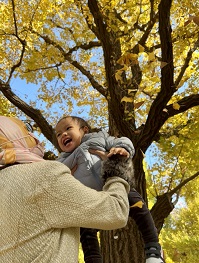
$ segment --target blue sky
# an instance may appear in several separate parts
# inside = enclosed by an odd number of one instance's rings
[[[12,79],[11,83],[11,87],[14,93],[27,103],[31,103],[29,102],[32,101],[36,102],[36,107],[41,110],[43,108],[40,108],[41,104],[41,102],[38,102],[37,96],[39,87],[37,85],[30,83],[27,84],[25,80],[22,80],[18,78],[16,79]],[[37,137],[39,137],[40,141],[43,141],[45,144],[45,148],[48,150],[54,150],[54,146],[41,134],[36,133]],[[56,153],[58,152],[56,151],[55,151]]]
[[[30,83],[27,84],[25,80],[22,80],[18,78],[16,79],[12,79],[10,85],[14,93],[18,96],[23,100],[27,102],[29,102],[31,100],[35,100],[37,95],[38,90],[38,86],[34,84]]]

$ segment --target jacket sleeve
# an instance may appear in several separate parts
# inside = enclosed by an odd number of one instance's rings
[[[57,161],[58,161],[64,164],[69,168],[72,169],[75,165],[79,164],[77,162],[77,158],[76,158],[78,155],[78,147],[74,152],[70,153],[62,152],[58,158],[57,157]]]
[[[56,228],[81,227],[108,230],[120,228],[125,226],[128,218],[129,208],[127,194],[129,191],[129,186],[126,181],[117,177],[113,177],[107,181],[102,191],[97,191],[87,187],[82,184],[71,175],[69,169],[64,165],[55,161],[49,165],[48,168],[48,173],[45,178],[47,179],[43,183],[39,185],[40,194],[37,193],[37,204],[45,217],[47,222],[51,227]]]
[[[103,131],[99,131],[101,132],[91,134],[93,135],[86,141],[86,143],[89,147],[90,148],[99,150],[104,151],[108,151],[113,147],[118,147],[125,148],[130,154],[133,158],[135,151],[133,144],[129,138],[125,137],[116,138],[112,136],[110,136],[107,132]]]
[[[109,136],[106,141],[106,146],[107,150],[109,150],[113,147],[119,147],[124,148],[129,152],[131,157],[133,157],[135,153],[135,150],[133,144],[129,138],[125,137],[116,138],[111,136]]]

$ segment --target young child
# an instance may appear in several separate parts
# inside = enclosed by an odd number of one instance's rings
[[[65,116],[58,121],[55,130],[58,143],[62,151],[58,160],[68,166],[71,170],[75,178],[77,179],[85,185],[98,191],[102,190],[103,184],[101,176],[101,159],[98,155],[89,153],[89,150],[96,150],[104,152],[109,152],[107,157],[118,154],[127,158],[132,158],[135,151],[132,142],[126,137],[117,138],[110,136],[104,131],[90,133],[91,128],[87,122],[81,118],[74,116]],[[129,214],[135,221],[142,235],[145,245],[146,263],[165,263],[161,256],[161,248],[158,242],[158,235],[151,215],[143,199],[135,189],[132,189],[129,194],[130,211]],[[103,262],[97,237],[97,230],[81,228],[80,231],[81,236],[80,240],[84,254],[84,259],[86,263],[90,263],[92,262],[99,263]]]

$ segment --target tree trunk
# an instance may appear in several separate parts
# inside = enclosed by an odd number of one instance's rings
[[[140,231],[139,231],[137,226],[135,222],[132,218],[129,218],[127,226],[124,228],[111,231],[100,231],[100,238],[102,254],[104,259],[104,263],[144,263],[145,259],[143,246],[143,242]],[[146,188],[145,177],[142,164],[143,156],[141,152],[136,154],[134,162],[135,176],[135,187],[142,196],[145,201],[147,199],[146,192]],[[111,128],[114,130],[114,122],[112,122]]]
[[[111,231],[102,231],[100,232],[100,236],[101,248],[104,261],[104,263],[144,263],[145,261],[143,246],[143,242],[139,231],[133,219],[129,218],[128,225],[124,228]]]
[[[170,194],[168,193],[166,193],[162,195],[157,197],[157,201],[154,205],[151,210],[151,214],[154,219],[154,221],[158,232],[159,234],[163,226],[165,218],[167,218],[174,208],[174,206],[172,202],[172,198]]]

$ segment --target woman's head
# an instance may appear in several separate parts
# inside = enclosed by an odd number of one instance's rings
[[[14,117],[10,117],[0,116],[0,166],[4,166],[9,164],[20,163],[28,163],[38,161],[43,161],[43,147],[35,136],[27,130],[26,125],[20,120]]]
[[[71,152],[75,150],[81,143],[81,141],[84,135],[85,134],[90,132],[90,127],[88,123],[83,119],[79,117],[73,116],[65,116],[59,120],[55,128],[56,136],[59,146],[63,152]]]

